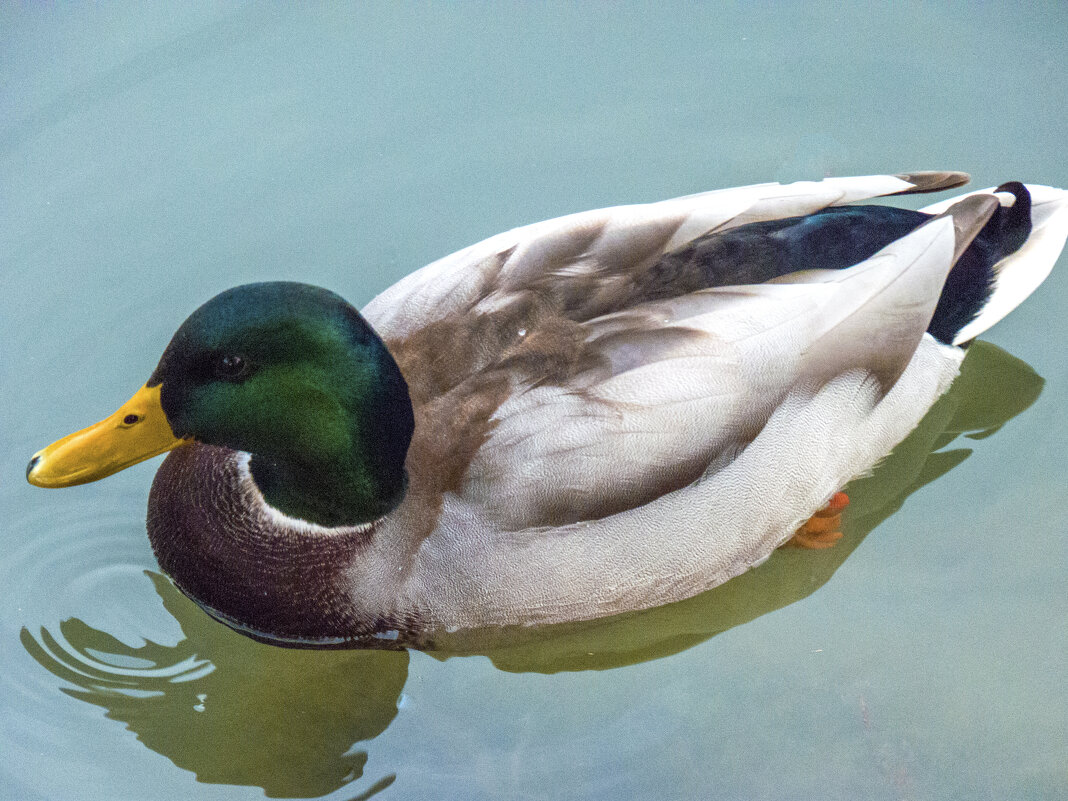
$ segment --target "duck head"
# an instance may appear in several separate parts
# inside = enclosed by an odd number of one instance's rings
[[[250,470],[266,501],[282,513],[326,526],[353,525],[377,519],[400,503],[406,484],[404,461],[414,425],[407,385],[383,342],[353,307],[336,294],[314,286],[289,282],[247,284],[221,293],[196,310],[178,329],[148,381],[130,400],[105,420],[61,439],[34,455],[26,471],[29,482],[41,487],[65,487],[97,480],[168,450],[197,442],[251,453]]]

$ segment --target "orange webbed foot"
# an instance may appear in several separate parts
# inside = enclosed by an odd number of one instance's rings
[[[841,530],[842,512],[849,504],[849,498],[844,492],[838,492],[833,496],[825,507],[817,512],[804,524],[797,531],[794,535],[785,545],[796,547],[812,549],[823,549],[831,547],[843,536]]]

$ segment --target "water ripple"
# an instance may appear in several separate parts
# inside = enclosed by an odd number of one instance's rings
[[[0,576],[12,601],[0,611],[5,648],[18,636],[22,649],[0,659],[0,705],[7,707],[0,751],[18,756],[15,772],[36,788],[57,754],[64,754],[71,775],[92,774],[94,764],[121,764],[128,739],[90,734],[121,721],[145,745],[205,782],[259,786],[271,796],[315,796],[331,792],[360,778],[368,755],[355,744],[378,735],[397,714],[396,703],[408,674],[406,653],[288,651],[253,642],[210,619],[156,571],[140,514],[144,503],[115,498],[104,509],[57,514],[28,510],[8,530],[9,549],[0,565]],[[161,797],[156,774],[112,776],[116,797]],[[56,798],[80,796],[80,790],[58,779],[51,789]]]
[[[75,614],[84,619],[103,624],[127,641],[135,642],[143,638],[146,609],[158,606],[154,592],[144,573],[155,566],[144,530],[141,502],[116,510],[120,498],[106,508],[86,509],[73,504],[66,511],[54,512],[45,504],[30,511],[9,525],[8,548],[0,568],[7,596],[15,602],[14,611],[23,624],[33,623],[46,624]],[[172,637],[179,634],[172,625],[170,632]]]

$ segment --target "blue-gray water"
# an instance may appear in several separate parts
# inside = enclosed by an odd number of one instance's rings
[[[420,653],[296,653],[254,644],[206,619],[157,575],[142,521],[154,461],[88,486],[48,493],[22,480],[27,456],[50,440],[106,415],[145,381],[173,330],[197,304],[232,284],[272,278],[300,279],[336,289],[358,305],[421,264],[505,228],[572,211],[754,182],[917,169],[967,169],[978,188],[1013,179],[1068,186],[1068,8],[1063,4],[906,3],[884,10],[835,3],[689,4],[183,4],[0,4],[0,721],[0,799],[254,799],[264,795],[430,799],[988,799],[1068,798],[1068,502],[1067,261],[1028,303],[984,337],[969,379],[884,470],[857,488],[844,542],[826,553],[780,553],[762,569],[692,602],[492,655],[439,659]]]

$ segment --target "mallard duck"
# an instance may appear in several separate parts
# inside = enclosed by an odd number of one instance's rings
[[[872,197],[937,191],[966,183],[963,173],[936,172],[757,185],[572,215],[508,231],[426,266],[375,297],[360,313],[334,292],[295,282],[258,283],[227,290],[201,306],[180,326],[146,384],[113,415],[36,453],[26,472],[31,483],[49,488],[92,481],[169,450],[150,491],[147,529],[158,562],[179,588],[218,620],[255,638],[292,646],[426,646],[448,631],[586,620],[685,599],[722,583],[769,557],[852,478],[866,472],[910,432],[957,375],[967,343],[1010,311],[1048,275],[1068,235],[1068,192],[1013,182],[916,211],[855,203]]]

